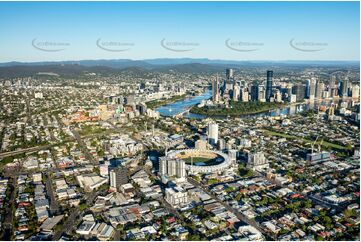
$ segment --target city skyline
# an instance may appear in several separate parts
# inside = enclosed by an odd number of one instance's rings
[[[360,241],[360,2],[211,2],[4,2],[0,1],[0,52],[0,241]]]
[[[87,3],[83,2],[21,3],[12,3],[0,2],[3,12],[0,18],[0,26],[3,32],[0,42],[3,47],[0,62],[21,61],[25,62],[100,59],[127,59],[140,60],[154,58],[203,58],[229,60],[258,60],[277,61],[292,60],[359,61],[359,2],[231,2],[227,3],[213,2],[169,2],[155,3],[135,2]]]

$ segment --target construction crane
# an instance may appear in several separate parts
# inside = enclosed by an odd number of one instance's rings
[[[314,145],[315,145],[317,141],[319,136],[317,136],[315,141],[311,144],[311,154],[315,153],[314,152]]]
[[[321,152],[321,147],[323,142],[323,138],[320,143],[318,145],[318,152]]]

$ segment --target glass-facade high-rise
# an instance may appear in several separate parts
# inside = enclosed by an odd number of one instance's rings
[[[272,95],[272,91],[273,79],[273,71],[267,71],[267,75],[266,88],[266,101],[269,102]]]

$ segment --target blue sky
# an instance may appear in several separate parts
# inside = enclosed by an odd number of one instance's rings
[[[159,58],[180,58],[185,57],[236,60],[359,60],[360,45],[359,2],[0,2],[0,62],[15,61],[43,61],[97,59],[136,59]],[[125,51],[114,52],[101,49],[95,44],[98,39],[101,46],[112,49],[129,49]],[[167,47],[172,49],[189,51],[172,51],[163,47],[160,42],[164,39]],[[240,50],[255,50],[253,51],[234,51],[224,43],[229,39],[228,45]],[[51,52],[38,49],[32,45],[33,40],[35,46],[48,50],[59,49],[64,50]],[[293,38],[293,42],[299,49],[294,48],[289,44]],[[183,45],[174,46],[174,41]],[[114,43],[128,46],[114,46]]]

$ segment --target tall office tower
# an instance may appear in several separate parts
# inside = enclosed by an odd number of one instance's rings
[[[232,69],[226,69],[226,79],[229,80],[234,78],[234,70]]]
[[[305,97],[308,98],[310,97],[310,89],[311,81],[312,80],[308,79],[306,81],[306,93]]]
[[[119,190],[121,185],[128,183],[128,172],[127,168],[123,166],[120,166],[110,171],[109,174],[110,182],[110,186]]]
[[[266,99],[266,90],[264,85],[260,85],[259,88],[259,101],[264,102]]]
[[[342,97],[347,97],[348,95],[348,80],[345,78],[344,80],[340,81],[339,90],[339,95]]]
[[[352,90],[352,98],[353,98],[355,99],[360,97],[360,86],[358,85],[353,85]]]
[[[329,93],[330,97],[334,97],[338,95],[338,89],[336,83],[337,83],[337,79],[335,75],[332,75],[329,82]]]
[[[334,97],[338,95],[338,89],[334,87],[335,88],[331,88],[330,91],[330,97]]]
[[[306,90],[305,86],[302,84],[298,84],[292,87],[292,92],[295,96],[296,94],[296,101],[298,102],[303,100],[305,96]]]
[[[323,83],[319,81],[318,81],[316,85],[315,97],[318,98],[322,98],[322,94],[325,88],[325,87],[324,83]]]
[[[209,123],[208,128],[208,142],[213,145],[216,145],[218,140],[218,124],[214,123]]]
[[[307,84],[306,89],[307,95],[305,96],[311,100],[313,100],[315,98],[316,88],[316,79],[314,78],[309,79],[311,80],[307,80]]]
[[[278,102],[282,102],[282,95],[280,91],[278,90],[276,90],[275,95],[275,101]]]
[[[233,101],[238,101],[240,98],[240,86],[236,85],[234,85],[233,90],[233,98],[232,96]]]
[[[241,97],[240,97],[243,103],[244,102],[248,102],[249,100],[249,91],[248,93],[247,89],[242,89],[241,92]]]
[[[266,88],[266,92],[265,97],[267,102],[271,102],[270,101],[272,94],[273,77],[273,71],[267,71],[267,75]]]
[[[223,99],[230,99],[233,95],[232,96],[234,83],[235,82],[233,78],[233,69],[226,69],[226,79],[223,83],[222,87],[221,88],[221,95]]]
[[[254,101],[258,101],[259,99],[259,85],[252,85],[251,88],[251,100]]]
[[[322,93],[322,98],[329,98],[330,97],[330,93],[329,90],[324,89],[324,91]]]
[[[336,82],[337,82],[336,76],[332,75],[334,76],[331,76],[329,83],[329,85],[331,89],[335,87],[336,86]]]
[[[216,78],[216,80],[215,78],[212,82],[212,101],[214,102],[218,102],[219,100],[219,85],[218,74]]]

